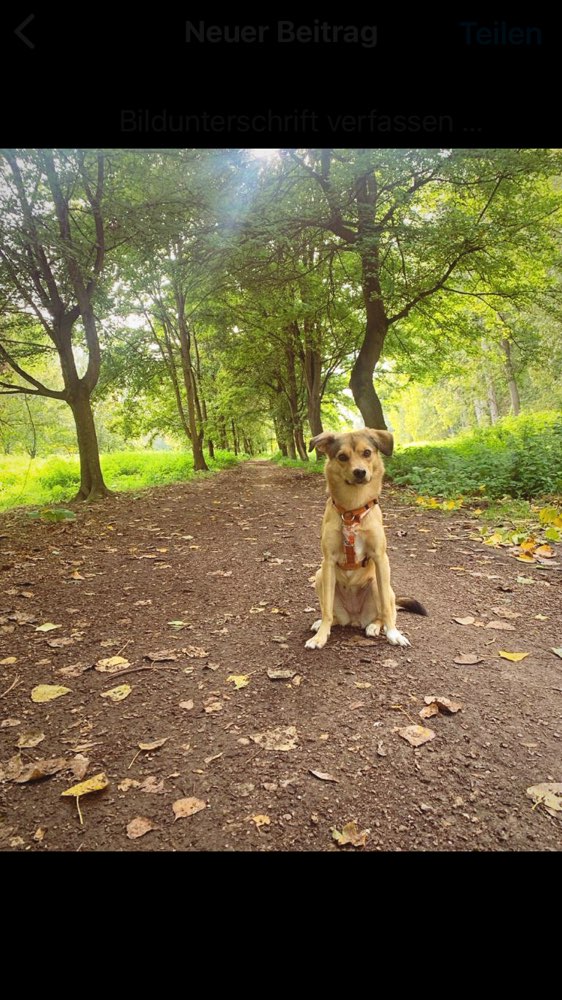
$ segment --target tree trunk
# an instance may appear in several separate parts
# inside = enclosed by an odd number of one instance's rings
[[[215,457],[214,444],[212,440],[209,437],[208,442],[208,447],[209,457],[212,459],[216,458]]]
[[[219,448],[223,450],[228,450],[228,443],[226,426],[226,422],[223,416],[221,414],[217,420],[219,432]]]
[[[285,351],[287,366],[287,397],[289,406],[291,423],[291,436],[294,440],[301,461],[308,461],[308,455],[304,441],[302,418],[299,403],[299,389],[297,379],[293,338],[299,332],[294,323],[287,331],[289,339]]]
[[[373,382],[374,371],[381,355],[388,328],[388,323],[382,300],[380,283],[378,277],[378,254],[373,250],[370,254],[362,255],[362,286],[366,315],[366,325],[363,343],[354,365],[349,383],[355,402],[361,413],[366,427],[378,429],[387,429],[380,400],[376,392]]]
[[[304,438],[302,423],[299,423],[294,429],[294,433],[295,443],[299,456],[302,461],[309,461],[307,450]]]
[[[477,425],[481,426],[483,422],[484,406],[483,402],[479,399],[474,399],[474,408]]]
[[[520,397],[511,356],[511,346],[509,340],[506,338],[501,341],[502,349],[505,355],[505,368],[511,400],[512,413],[516,416],[520,413],[521,406]]]
[[[183,375],[188,405],[188,420],[191,433],[191,439],[195,471],[209,471],[204,457],[202,443],[203,431],[202,427],[198,428],[197,424],[196,407],[198,403],[194,376],[191,362],[189,334],[185,318],[185,298],[180,289],[176,288],[175,293]]]
[[[75,499],[90,501],[111,495],[111,491],[105,485],[101,468],[96,430],[90,398],[85,390],[81,387],[69,402],[75,420],[80,460],[80,488]]]
[[[233,436],[234,448],[234,452],[236,456],[239,454],[239,450],[237,434],[235,424],[232,418],[231,424]]]

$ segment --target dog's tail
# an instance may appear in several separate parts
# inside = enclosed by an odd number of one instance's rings
[[[414,599],[405,597],[396,597],[396,603],[398,607],[414,614],[417,614],[423,616],[428,616],[428,613],[421,603]]]

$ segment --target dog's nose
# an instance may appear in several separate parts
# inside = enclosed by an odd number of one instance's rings
[[[366,476],[366,471],[367,470],[358,468],[353,470],[353,474],[355,479],[359,482],[364,480]]]

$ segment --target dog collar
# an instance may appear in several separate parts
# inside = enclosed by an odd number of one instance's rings
[[[358,569],[366,565],[368,557],[358,564],[355,558],[355,543],[356,529],[360,524],[362,520],[372,507],[378,504],[378,499],[373,499],[366,504],[356,509],[349,510],[339,505],[332,498],[332,503],[340,515],[342,521],[343,541],[345,560],[345,564],[338,563],[340,568],[346,570],[353,570]]]

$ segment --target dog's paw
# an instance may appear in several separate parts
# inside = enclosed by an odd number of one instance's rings
[[[305,648],[310,649],[319,649],[323,648],[326,643],[328,636],[322,636],[316,635],[305,642]]]
[[[316,632],[319,630],[322,623],[322,619],[318,619],[313,623],[311,627],[311,631]]]
[[[398,629],[385,627],[385,632],[387,640],[393,645],[398,645],[404,647],[410,646],[410,642]]]
[[[368,625],[365,629],[365,633],[367,637],[375,637],[379,636],[381,628],[381,624],[376,622]]]

